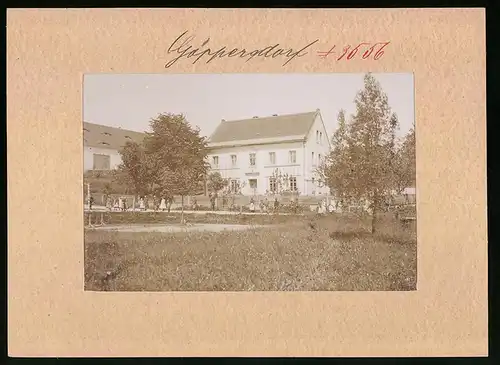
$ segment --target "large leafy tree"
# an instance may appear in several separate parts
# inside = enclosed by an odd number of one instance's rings
[[[147,133],[144,141],[149,177],[152,188],[167,196],[180,195],[182,207],[181,221],[184,222],[184,198],[189,195],[197,193],[206,176],[208,169],[208,165],[206,161],[207,149],[206,137],[200,136],[200,130],[190,125],[184,115],[167,113],[158,115],[150,121],[151,132]]]
[[[375,225],[377,214],[394,190],[396,182],[397,158],[397,148],[395,133],[398,127],[398,120],[396,115],[391,112],[387,96],[383,91],[380,84],[370,72],[364,76],[364,88],[359,91],[355,99],[356,111],[347,122],[343,111],[338,115],[339,127],[332,139],[333,146],[332,151],[321,168],[324,179],[337,199],[342,202],[351,201],[349,202],[367,203],[372,216],[372,233],[375,232]]]
[[[207,154],[205,137],[200,136],[200,131],[189,124],[184,115],[180,114],[163,113],[150,120],[150,132],[147,132],[142,145],[128,144],[121,152],[123,161],[120,169],[128,178],[128,182],[136,192],[154,194],[170,199],[175,195],[181,196],[182,211],[181,222],[184,222],[184,198],[189,195],[198,193],[206,177],[208,166],[205,160]]]

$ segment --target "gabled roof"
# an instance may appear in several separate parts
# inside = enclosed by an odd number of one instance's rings
[[[144,133],[96,124],[85,122],[83,122],[83,130],[84,146],[120,150],[128,141],[132,142],[141,143],[146,134]]]
[[[209,139],[209,145],[218,146],[236,144],[248,144],[251,142],[260,141],[262,143],[285,142],[291,140],[305,140],[314,123],[317,114],[320,113],[319,109],[313,112],[300,113],[296,114],[278,115],[266,117],[255,117],[247,119],[228,121],[223,120],[218,126]]]

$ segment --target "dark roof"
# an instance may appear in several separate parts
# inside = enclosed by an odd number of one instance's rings
[[[292,136],[301,136],[305,139],[316,118],[318,111],[295,114],[280,115],[265,117],[255,117],[248,119],[229,121],[222,120],[211,136],[208,142],[215,143],[251,140],[256,139],[285,137]]]
[[[84,146],[95,147],[119,150],[125,145],[127,141],[141,143],[146,133],[144,133],[96,124],[85,122],[83,122],[83,130]]]

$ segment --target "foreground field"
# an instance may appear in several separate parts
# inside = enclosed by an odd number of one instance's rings
[[[295,217],[284,223],[284,217],[268,217],[268,223],[282,223],[272,227],[230,232],[195,232],[170,234],[91,231],[85,232],[85,289],[98,291],[105,290],[132,291],[279,291],[283,290],[322,291],[337,290],[347,291],[362,290],[416,290],[416,234],[402,228],[392,221],[381,221],[378,227],[379,233],[371,236],[367,222],[339,217],[328,217],[309,219]]]

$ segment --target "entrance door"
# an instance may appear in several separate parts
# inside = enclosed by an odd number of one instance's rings
[[[257,188],[257,179],[251,179],[247,180],[249,181],[249,186],[254,196],[255,194],[256,196]]]

